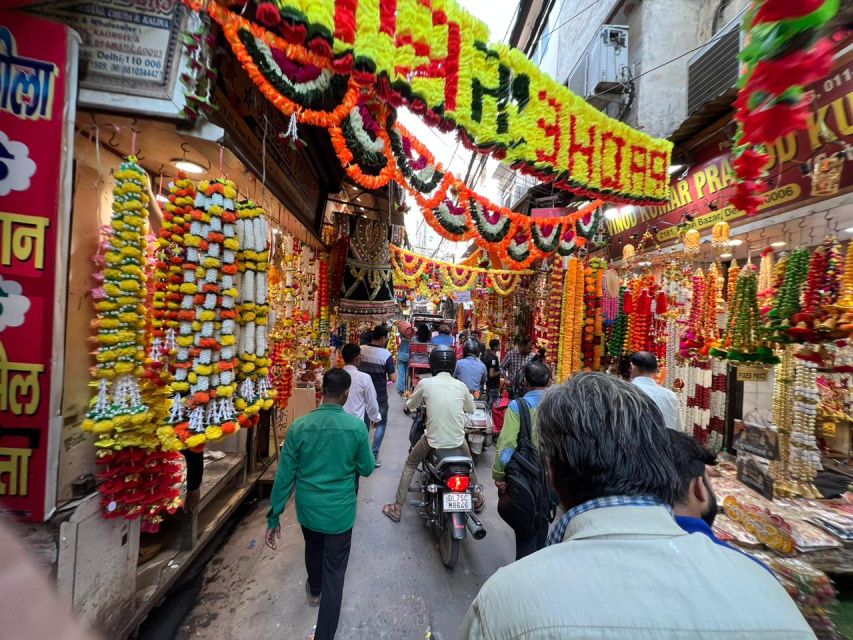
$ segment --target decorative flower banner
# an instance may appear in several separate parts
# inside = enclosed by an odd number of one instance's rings
[[[827,39],[818,39],[822,29],[832,18],[839,8],[839,0],[754,0],[744,18],[743,25],[747,44],[740,55],[745,67],[739,82],[740,91],[735,104],[738,129],[734,137],[734,167],[739,179],[736,192],[730,201],[733,206],[753,216],[766,199],[762,196],[769,188],[765,180],[770,157],[764,148],[787,134],[807,128],[807,121],[814,109],[804,87],[825,77],[832,67],[832,43]]]
[[[419,254],[391,245],[391,258],[395,279],[413,287],[426,277],[441,281],[452,291],[466,291],[479,287],[490,288],[496,293],[503,296],[509,295],[517,288],[522,276],[534,275],[533,270],[515,271],[474,267],[435,260]]]
[[[221,25],[234,52],[256,84],[278,108],[303,122],[327,127],[337,126],[352,108],[359,85],[393,106],[407,105],[431,124],[447,131],[457,129],[467,146],[505,161],[514,168],[579,194],[638,204],[652,204],[667,200],[671,142],[652,138],[604,115],[538,69],[523,53],[506,45],[488,46],[488,29],[449,0],[385,0],[381,2],[350,0],[282,0],[256,3],[253,23],[215,2],[184,1],[196,10],[206,10]]]

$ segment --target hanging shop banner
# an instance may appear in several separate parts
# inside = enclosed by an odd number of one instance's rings
[[[24,519],[40,521],[49,515],[55,497],[58,462],[57,440],[61,426],[60,406],[65,299],[64,288],[56,285],[65,275],[67,221],[70,198],[70,136],[74,118],[77,42],[64,25],[21,13],[0,12],[0,207],[0,505]]]
[[[106,92],[166,99],[172,98],[181,52],[180,36],[184,27],[186,12],[181,0],[64,0],[59,2],[37,3],[33,10],[68,25],[82,37],[80,87]]]
[[[807,129],[781,138],[768,151],[771,157],[768,181],[770,187],[759,210],[758,216],[777,213],[831,197],[853,189],[853,53],[837,59],[833,70],[828,77],[812,86],[815,108],[809,117]],[[611,255],[618,255],[625,244],[651,230],[659,243],[675,240],[679,232],[677,226],[687,216],[693,217],[691,225],[700,230],[712,227],[716,222],[738,220],[746,215],[727,203],[735,190],[735,174],[731,165],[731,141],[723,130],[693,153],[693,163],[684,177],[676,176],[671,183],[670,201],[667,205],[648,207],[620,207],[616,215],[608,214],[606,225],[611,237]],[[811,175],[803,170],[803,164],[808,160],[818,164],[829,158],[838,163],[837,190],[813,183]],[[831,158],[841,152],[841,158]]]
[[[185,0],[192,8],[206,9],[221,26],[233,51],[272,101],[283,102],[276,94],[297,98],[303,108],[319,97],[334,95],[336,83],[343,85],[349,76],[395,106],[406,102],[431,125],[458,130],[465,144],[567,190],[615,201],[633,203],[662,203],[668,196],[667,172],[672,144],[666,140],[654,138],[604,114],[545,73],[521,51],[505,44],[489,45],[489,30],[452,0],[399,0],[363,2],[352,0],[257,0],[238,6],[226,0]],[[293,44],[307,47],[312,52],[304,57],[293,48]]]

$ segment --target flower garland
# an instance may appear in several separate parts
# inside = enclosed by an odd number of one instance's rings
[[[545,345],[549,366],[556,372],[559,364],[561,320],[563,291],[566,272],[555,265],[551,270],[548,282],[548,296],[546,300],[545,319]]]
[[[617,357],[623,354],[628,331],[629,315],[625,308],[626,298],[628,295],[628,287],[623,284],[620,288],[618,300],[618,311],[608,346],[608,352],[610,356]]]
[[[584,366],[589,369],[598,370],[600,367],[603,350],[602,342],[603,338],[603,277],[606,266],[606,260],[594,257],[584,271],[584,320],[582,350]]]
[[[238,312],[236,305],[237,291],[235,277],[238,272],[235,255],[240,246],[237,236],[235,207],[236,189],[232,181],[222,179],[200,183],[190,230],[183,239],[188,252],[181,289],[183,295],[176,380],[171,386],[174,393],[169,421],[174,427],[162,427],[161,434],[174,447],[182,446],[173,440],[173,435],[186,447],[195,449],[209,442],[214,442],[239,429],[238,417],[232,397],[236,389],[237,347],[236,331]],[[188,393],[185,399],[180,396],[184,392]]]
[[[584,266],[582,261],[576,258],[570,258],[564,281],[559,341],[557,379],[562,381],[575,372],[580,370],[582,365],[581,353],[584,319],[583,299],[584,291]]]
[[[735,296],[738,277],[741,271],[740,267],[734,259],[728,268],[727,273],[726,302],[729,306],[729,310],[731,310]]]
[[[740,78],[735,118],[738,128],[734,138],[735,145],[733,166],[739,180],[731,204],[753,216],[764,201],[762,195],[769,188],[764,179],[769,158],[765,148],[790,132],[806,129],[811,105],[804,87],[823,78],[829,73],[832,63],[832,45],[828,39],[817,40],[821,30],[832,18],[839,8],[839,0],[803,0],[797,3],[786,0],[754,0],[743,21],[746,45],[739,55],[745,67]]]
[[[104,256],[103,296],[96,304],[97,350],[95,372],[98,391],[81,428],[97,435],[96,448],[118,450],[133,446],[154,449],[157,445],[152,422],[153,416],[143,401],[140,388],[144,357],[146,279],[144,270],[147,251],[145,238],[148,198],[145,188],[147,178],[134,156],[129,156],[114,174],[113,202],[107,250]]]
[[[518,286],[522,276],[533,275],[533,271],[518,271],[465,266],[432,259],[421,255],[410,252],[395,245],[390,245],[391,262],[394,270],[395,281],[402,281],[411,286],[417,285],[429,274],[438,279],[442,287],[450,291],[464,291],[473,289],[481,284],[489,288],[499,295],[506,296],[512,293]]]
[[[730,304],[730,310],[723,345],[725,349],[712,349],[710,354],[736,362],[760,362],[766,364],[773,364],[778,361],[770,349],[762,343],[759,335],[760,323],[760,316],[757,299],[758,281],[755,268],[748,262],[740,272],[735,287],[735,292]]]
[[[784,279],[775,297],[773,309],[767,314],[768,323],[765,327],[769,337],[772,341],[785,343],[790,341],[790,336],[788,332],[791,326],[791,318],[801,310],[800,301],[801,291],[807,276],[810,253],[808,248],[799,248],[791,253],[784,274]]]
[[[254,427],[258,420],[258,412],[262,409],[267,410],[273,405],[275,393],[269,382],[270,361],[267,340],[269,309],[268,292],[269,228],[264,209],[249,199],[237,203],[236,237],[239,247],[236,257],[238,276],[237,282],[239,310],[238,320],[239,330],[237,354],[240,362],[237,374],[239,385],[235,407],[240,413],[237,423],[244,428]]]
[[[173,512],[179,504],[178,475],[179,469],[173,454],[159,450],[154,428],[161,404],[157,402],[155,381],[143,378],[146,325],[145,303],[149,293],[145,271],[150,267],[145,233],[148,199],[145,189],[146,175],[131,155],[114,174],[113,213],[105,240],[106,252],[95,261],[104,268],[97,279],[104,283],[91,292],[95,302],[98,351],[94,370],[98,391],[82,428],[96,434],[97,461],[101,468],[99,489],[104,518],[143,518],[145,530],[156,530],[163,512]]]
[[[706,299],[705,290],[706,280],[703,272],[700,268],[692,277],[692,295],[686,329],[680,340],[680,357],[691,359],[701,355],[701,350],[705,347],[702,338],[703,322],[706,312],[705,305]]]
[[[812,253],[806,278],[805,289],[802,299],[802,311],[793,315],[791,321],[794,325],[788,331],[793,338],[802,341],[817,342],[833,337],[835,322],[827,322],[831,309],[837,301],[840,289],[841,261],[840,246],[835,236],[830,236]]]
[[[194,9],[205,10],[220,24],[231,47],[256,84],[277,108],[306,122],[298,107],[314,106],[296,102],[288,81],[314,82],[312,75],[288,73],[286,59],[348,77],[396,106],[406,102],[430,124],[449,130],[458,128],[462,142],[578,195],[605,195],[609,200],[650,204],[665,201],[669,192],[666,175],[672,143],[652,138],[604,116],[543,73],[521,53],[505,45],[490,49],[477,43],[488,42],[488,30],[450,1],[426,10],[414,0],[399,0],[394,7],[380,9],[381,3],[361,4],[357,9],[347,0],[323,0],[306,4],[301,0],[259,3],[255,12],[255,24],[215,2],[184,1]],[[588,158],[575,169],[573,160],[558,151],[588,138]],[[425,65],[430,45],[448,57]],[[497,100],[485,100],[484,86],[498,86]],[[434,29],[438,24],[452,24],[455,29]],[[417,53],[412,41],[428,49]],[[329,111],[323,121],[334,120]]]

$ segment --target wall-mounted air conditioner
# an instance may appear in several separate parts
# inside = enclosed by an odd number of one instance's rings
[[[621,25],[602,25],[588,50],[583,55],[567,82],[569,89],[601,109],[610,103],[619,101],[624,88],[624,84],[630,77],[628,70],[629,63],[628,59],[629,27]]]
[[[738,55],[743,45],[742,33],[740,27],[744,10],[713,36],[706,45],[690,58],[688,66],[687,114],[692,115],[704,105],[725,93],[735,86],[740,72],[740,64]]]

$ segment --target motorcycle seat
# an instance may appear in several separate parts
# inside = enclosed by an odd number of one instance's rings
[[[460,446],[455,448],[441,449],[433,450],[430,457],[430,461],[437,471],[438,470],[449,464],[461,464],[470,465],[472,461],[470,457],[466,455]]]

